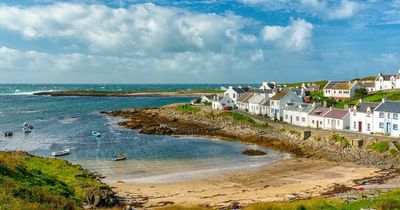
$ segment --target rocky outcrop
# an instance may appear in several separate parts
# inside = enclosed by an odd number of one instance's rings
[[[258,150],[252,149],[246,149],[248,150],[244,150],[242,153],[242,154],[250,156],[261,156],[266,155],[266,152]]]

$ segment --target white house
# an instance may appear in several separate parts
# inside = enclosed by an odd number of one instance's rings
[[[247,92],[243,94],[237,101],[237,105],[240,110],[247,111],[249,110],[249,99],[254,96],[254,93],[250,92]]]
[[[371,92],[375,91],[375,81],[362,81],[358,84],[362,85],[360,86],[364,88],[368,91],[366,92]]]
[[[224,96],[228,96],[234,101],[235,107],[237,103],[237,101],[246,91],[243,88],[239,87],[235,87],[229,86],[228,91],[227,89],[224,93]]]
[[[276,86],[276,82],[272,82],[264,81],[263,82],[259,89],[266,90],[274,90]]]
[[[385,74],[379,73],[377,78],[375,80],[375,90],[377,91],[382,90],[386,90],[395,89],[396,87],[396,77],[399,75],[393,74]],[[398,86],[400,87],[400,82]]]
[[[330,109],[324,116],[324,129],[337,130],[341,130],[348,129],[349,127],[350,121],[349,110],[335,109],[330,108]]]
[[[302,103],[303,101],[301,97],[297,96],[294,92],[290,91],[282,91],[274,95],[270,100],[270,118],[280,120],[282,120],[283,114],[283,112],[282,111],[286,104],[290,102],[295,103]]]
[[[311,104],[303,103],[287,103],[284,108],[283,111],[283,121],[291,124],[304,127],[308,127],[309,115],[310,112],[316,107],[316,103]]]
[[[261,106],[261,114],[264,116],[269,116],[270,114],[270,99],[265,98],[263,102],[262,102],[260,106]]]
[[[374,109],[379,105],[379,103],[371,102],[362,102],[360,99],[360,102],[356,105],[352,107],[350,115],[350,130],[362,133],[366,133],[368,134],[373,132],[373,118],[374,120],[373,113]]]
[[[254,94],[249,100],[249,112],[253,114],[262,115],[262,104],[264,103],[269,99],[268,96],[267,96],[263,94]]]
[[[374,133],[382,133],[398,137],[400,136],[399,128],[400,120],[399,122],[400,106],[400,101],[386,101],[384,98],[381,103],[374,109],[373,116],[373,127]]]
[[[200,97],[200,101],[203,103],[212,103],[212,101],[214,98],[215,97],[218,95],[214,94],[212,95],[204,95]]]
[[[330,110],[330,108],[320,107],[315,107],[309,114],[309,120],[308,125],[313,128],[319,128],[324,129],[325,127],[325,122],[324,118],[325,114],[329,112]]]
[[[226,95],[222,97],[223,98],[217,96],[213,99],[212,104],[212,109],[221,110],[222,110],[226,107],[232,107],[232,109],[235,105],[234,101],[228,96]]]
[[[324,97],[329,97],[346,99],[350,99],[354,97],[356,93],[356,89],[358,89],[362,88],[358,82],[356,81],[353,82],[349,81],[345,82],[341,81],[329,81],[327,85],[324,87],[323,91]]]

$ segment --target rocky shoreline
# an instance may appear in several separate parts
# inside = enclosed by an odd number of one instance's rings
[[[204,136],[229,140],[238,140],[242,142],[254,144],[275,150],[291,153],[299,157],[310,157],[323,158],[332,161],[347,161],[362,165],[378,167],[384,169],[399,167],[399,156],[386,153],[379,153],[371,150],[366,146],[362,148],[346,145],[341,142],[333,141],[331,136],[342,134],[332,131],[319,131],[315,132],[308,138],[305,141],[301,134],[304,129],[285,124],[272,122],[268,122],[268,126],[260,127],[255,126],[250,123],[237,120],[223,114],[219,111],[204,109],[197,109],[191,112],[186,112],[179,110],[180,104],[176,104],[158,108],[128,109],[109,112],[107,114],[114,117],[119,117],[128,119],[118,124],[130,129],[137,129],[141,133],[147,134],[168,135],[185,135]],[[355,134],[354,138],[359,137]]]

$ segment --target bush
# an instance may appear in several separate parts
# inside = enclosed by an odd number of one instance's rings
[[[331,137],[331,140],[335,142],[339,142],[346,147],[350,146],[350,144],[348,140],[343,136],[337,134],[333,134]]]
[[[267,127],[267,123],[263,124],[258,123],[253,119],[250,117],[239,113],[233,112],[224,112],[219,115],[221,116],[226,116],[232,118],[233,120],[245,122],[250,124],[256,127]]]
[[[396,149],[390,149],[389,152],[392,156],[396,156],[398,152]]]
[[[376,151],[380,153],[383,153],[389,150],[389,141],[380,141],[382,142],[378,142],[370,145],[368,148],[372,150]]]

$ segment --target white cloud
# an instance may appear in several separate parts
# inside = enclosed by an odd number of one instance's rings
[[[355,1],[347,0],[341,0],[339,5],[335,4],[331,5],[329,5],[327,1],[319,0],[301,0],[301,3],[303,7],[310,9],[315,14],[329,20],[345,19],[350,18],[357,14],[357,12],[361,10],[363,6],[359,3]]]
[[[0,5],[0,28],[16,31],[20,33],[27,39],[48,38],[66,38],[76,40],[85,45],[94,52],[126,52],[147,53],[170,52],[199,51],[210,51],[217,52],[229,49],[234,42],[241,41],[245,35],[240,33],[247,20],[232,14],[223,15],[195,13],[182,9],[156,6],[152,4],[136,4],[126,9],[122,8],[115,9],[102,5],[94,5],[63,3],[52,4],[52,5],[23,8],[14,6]]]
[[[281,46],[290,51],[300,51],[306,49],[310,45],[312,36],[313,25],[310,23],[302,19],[298,19],[296,20],[292,20],[290,24],[284,27],[282,26],[265,26],[261,33],[262,38],[264,41],[277,43],[279,47]]]

